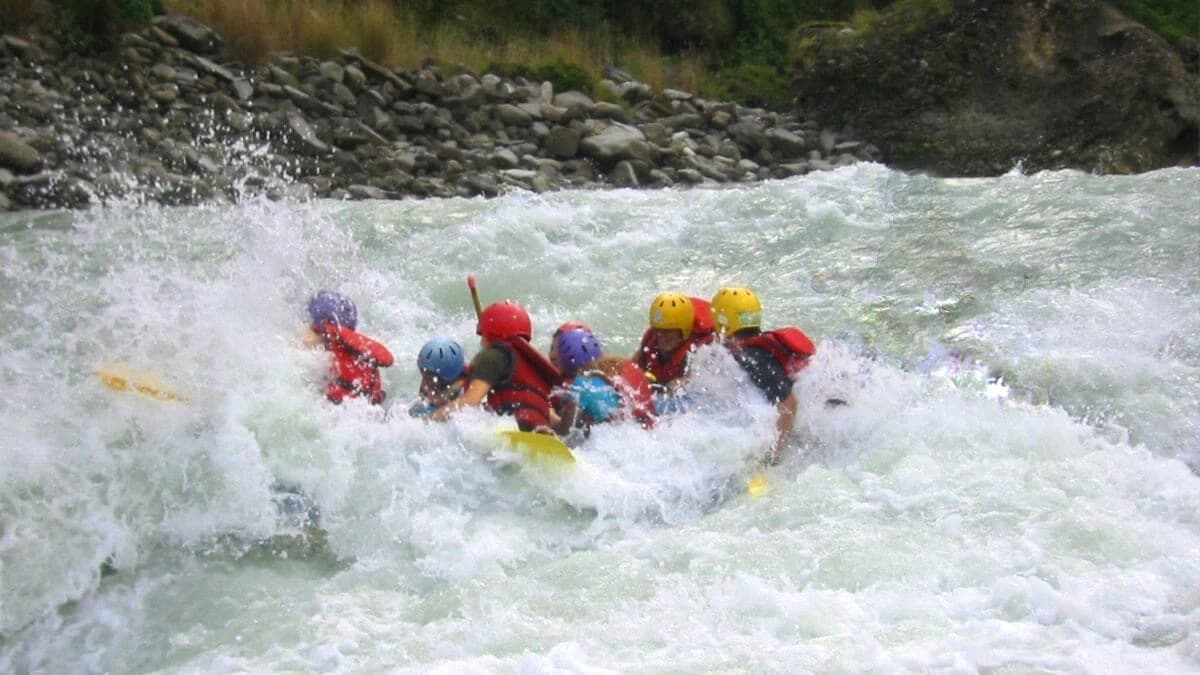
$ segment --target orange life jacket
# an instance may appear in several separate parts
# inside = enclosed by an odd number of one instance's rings
[[[553,384],[560,382],[562,377],[557,369],[527,341],[519,337],[513,337],[488,345],[508,350],[513,360],[513,371],[508,379],[492,387],[484,401],[487,408],[499,414],[513,414],[521,430],[528,431],[550,426],[550,395]]]
[[[384,345],[351,329],[331,323],[322,325],[321,333],[325,347],[332,354],[331,377],[326,386],[326,396],[331,402],[340,403],[345,399],[362,395],[375,404],[381,403],[385,397],[379,368],[392,366],[395,358]]]

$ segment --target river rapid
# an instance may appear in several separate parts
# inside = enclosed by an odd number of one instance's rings
[[[1200,169],[1174,169],[1128,177],[1059,172],[980,179],[939,179],[863,164],[797,178],[717,189],[512,193],[493,199],[277,202],[182,208],[135,206],[68,212],[0,214],[0,643],[0,671],[20,673],[371,672],[581,673],[814,672],[1196,672],[1200,657]],[[496,417],[470,411],[446,425],[426,424],[403,412],[417,390],[416,352],[429,337],[448,334],[477,351],[467,274],[476,275],[484,302],[511,298],[531,309],[538,348],[568,318],[590,323],[610,353],[633,354],[654,295],[668,289],[709,298],[723,284],[749,285],[761,296],[767,326],[797,325],[814,338],[819,352],[797,383],[800,412],[785,461],[769,473],[769,493],[751,498],[745,481],[772,436],[774,414],[716,348],[697,358],[694,411],[665,418],[651,433],[628,424],[597,428],[572,470],[523,464],[495,444]],[[385,373],[389,411],[358,402],[332,407],[319,392],[326,356],[300,345],[304,303],[318,289],[338,289],[357,300],[361,331],[388,344],[399,362]],[[94,373],[118,363],[182,401],[111,390]],[[302,528],[279,513],[278,485],[295,486],[320,511],[320,529]]]

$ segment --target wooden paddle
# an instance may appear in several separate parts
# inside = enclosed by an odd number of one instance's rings
[[[477,287],[475,276],[467,276],[467,282],[472,298],[477,318],[479,318],[483,312],[483,308]]]

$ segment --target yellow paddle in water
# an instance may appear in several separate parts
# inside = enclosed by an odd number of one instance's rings
[[[95,374],[106,387],[116,391],[137,393],[156,400],[183,402],[188,399],[160,382],[153,376],[146,373],[138,373],[121,364],[110,364],[96,370]]]
[[[748,494],[752,497],[760,497],[770,492],[770,486],[766,475],[763,471],[758,471],[751,476],[748,482],[747,487]]]
[[[575,458],[569,447],[558,438],[548,434],[506,429],[498,432],[514,450],[521,452],[527,458],[537,460],[547,460],[558,463],[571,464],[575,463]]]

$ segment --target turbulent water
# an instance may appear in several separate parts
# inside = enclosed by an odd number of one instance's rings
[[[0,672],[1000,672],[1195,672],[1200,656],[1200,170],[1168,170],[1130,178],[1070,172],[947,181],[862,165],[790,180],[710,190],[570,192],[480,200],[292,203],[267,201],[199,208],[128,207],[85,212],[0,215],[0,448]],[[623,425],[600,428],[579,450],[575,469],[522,465],[494,443],[498,418],[470,412],[445,425],[427,425],[403,413],[418,384],[414,355],[425,339],[445,333],[477,349],[467,274],[476,275],[485,302],[511,297],[531,308],[539,348],[559,322],[579,318],[595,328],[609,353],[633,353],[652,297],[667,289],[708,297],[724,284],[750,285],[763,299],[768,326],[798,325],[816,339],[820,352],[796,385],[801,407],[786,461],[772,471],[767,495],[748,497],[745,479],[772,437],[773,413],[718,350],[701,355],[691,387],[699,404],[648,433]],[[357,299],[361,331],[388,344],[400,363],[385,373],[391,413],[356,402],[334,408],[319,393],[325,355],[301,346],[302,306],[311,292],[336,288]],[[114,363],[183,401],[111,390],[94,373]],[[298,487],[320,511],[319,531],[279,514],[277,485]]]

